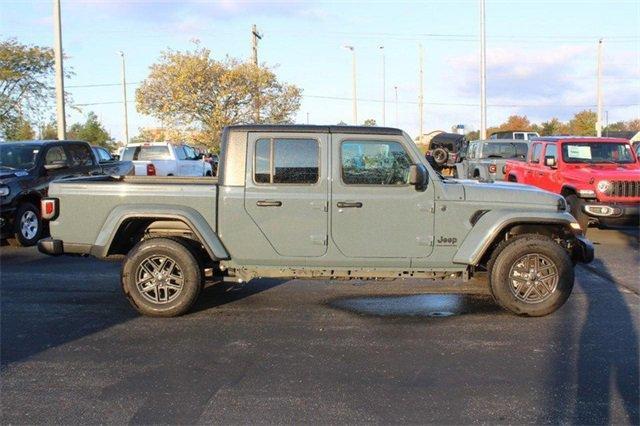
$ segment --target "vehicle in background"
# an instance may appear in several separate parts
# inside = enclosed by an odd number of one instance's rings
[[[466,179],[497,180],[504,180],[504,170],[507,160],[525,161],[529,145],[528,141],[514,140],[492,139],[494,140],[479,140],[469,142],[468,146],[462,158],[455,166],[454,177]]]
[[[459,160],[459,156],[466,146],[466,141],[465,136],[455,133],[447,133],[443,132],[436,135],[431,139],[426,156],[430,164],[438,171],[444,174],[451,175],[455,169],[455,163]]]
[[[132,173],[133,167],[131,163],[115,162],[102,165],[99,158],[88,143],[79,141],[20,141],[22,142],[0,142],[0,212],[1,238],[8,240],[11,245],[32,246],[46,233],[46,224],[41,220],[40,209],[40,200],[47,195],[50,183],[63,178],[102,174],[115,175],[126,175]]]
[[[102,174],[109,175],[118,175],[121,170],[121,162],[118,157],[111,154],[106,148],[98,146],[91,146],[92,150],[102,169]],[[131,174],[134,174],[133,169]]]
[[[135,174],[141,176],[213,176],[213,171],[211,165],[202,159],[202,156],[195,151],[192,147],[182,144],[174,144],[167,142],[153,142],[151,143],[142,143],[130,144],[126,146],[122,153],[122,159],[126,161],[132,161],[135,167]]]
[[[488,139],[506,139],[525,140],[529,140],[540,137],[539,132],[525,131],[502,131],[498,132],[495,132],[490,135]]]
[[[121,276],[123,291],[137,311],[150,316],[174,316],[187,312],[202,290],[206,272],[212,279],[242,283],[258,277],[337,279],[468,279],[475,277],[471,291],[490,292],[501,305],[515,314],[534,316],[550,314],[568,299],[574,282],[574,262],[593,260],[593,246],[580,235],[578,225],[567,211],[563,197],[528,186],[444,178],[433,171],[412,139],[402,130],[382,127],[249,125],[228,127],[223,131],[220,178],[100,177],[53,184],[50,199],[52,238],[40,240],[39,251],[49,254],[89,254],[100,258],[125,255]]]
[[[613,138],[573,137],[547,137],[532,141],[526,162],[516,161],[508,161],[506,167],[507,180],[535,186],[564,196],[572,213],[585,233],[589,224],[594,222],[606,225],[638,225],[640,208],[640,165],[628,140]]]

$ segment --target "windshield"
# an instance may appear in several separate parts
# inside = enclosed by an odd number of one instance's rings
[[[483,145],[482,158],[522,158],[526,157],[528,146],[526,143],[487,143]]]
[[[39,151],[40,147],[32,144],[0,144],[0,166],[15,169],[30,169],[34,167],[37,155]]]
[[[625,143],[580,142],[582,143],[563,143],[562,148],[563,159],[567,163],[633,163],[634,159],[630,145]]]

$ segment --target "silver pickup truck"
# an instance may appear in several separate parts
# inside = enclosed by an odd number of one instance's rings
[[[39,250],[50,255],[91,255],[101,258],[124,255],[121,277],[124,292],[138,312],[154,316],[175,316],[187,312],[199,295],[207,274],[242,283],[258,277],[344,279],[409,278],[469,280],[474,277],[505,308],[519,315],[542,316],[557,310],[571,294],[574,278],[574,262],[593,260],[593,248],[571,216],[562,197],[536,188],[510,183],[493,184],[444,178],[432,170],[409,136],[400,130],[389,128],[334,126],[246,126],[227,127],[223,133],[218,182],[211,178],[97,177],[53,183],[41,209],[50,220],[51,238],[39,241]]]

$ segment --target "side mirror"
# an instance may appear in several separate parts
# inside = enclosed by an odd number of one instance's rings
[[[556,158],[552,156],[546,156],[545,159],[545,165],[549,167],[554,168],[556,167]]]
[[[54,161],[50,164],[45,164],[44,166],[45,170],[50,171],[52,171],[64,169],[68,167],[67,162],[63,160],[58,160]]]
[[[425,188],[428,182],[428,174],[426,168],[423,164],[411,164],[409,170],[409,184],[414,185],[416,189],[420,190]]]

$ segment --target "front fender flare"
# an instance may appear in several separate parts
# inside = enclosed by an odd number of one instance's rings
[[[98,257],[105,257],[108,253],[111,246],[123,222],[129,219],[173,219],[185,222],[198,237],[210,256],[215,260],[226,260],[230,258],[229,254],[216,233],[200,213],[192,208],[184,206],[148,205],[128,205],[124,204],[117,207],[112,210],[105,221],[96,239],[92,253]]]
[[[474,265],[478,265],[483,256],[497,236],[507,227],[518,224],[562,224],[567,226],[576,220],[568,212],[560,211],[541,211],[496,210],[488,212],[482,216],[467,235],[453,258],[453,262],[459,264]]]

